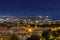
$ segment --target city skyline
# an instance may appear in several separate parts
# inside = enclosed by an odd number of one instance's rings
[[[60,17],[60,0],[8,0],[10,1],[6,0],[0,0],[0,15],[10,15],[23,16],[35,16],[39,15],[48,16],[54,16],[52,17],[56,18]]]

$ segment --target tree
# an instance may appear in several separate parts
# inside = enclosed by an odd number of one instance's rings
[[[60,35],[60,30],[58,30],[57,31]]]
[[[32,39],[28,37],[26,40],[30,40]]]
[[[28,37],[27,40],[40,40],[40,36],[36,35],[32,35],[29,39]]]
[[[48,31],[44,31],[42,35],[42,37],[46,39],[47,40],[55,40],[55,37],[52,31],[50,30],[46,30]]]
[[[57,31],[53,31],[54,36],[57,37],[59,36],[59,33]]]
[[[14,34],[13,34],[9,36],[9,40],[21,40]]]
[[[31,40],[40,40],[40,36],[38,35],[32,35],[31,38]]]

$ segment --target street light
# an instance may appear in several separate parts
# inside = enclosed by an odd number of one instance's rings
[[[30,28],[27,30],[30,32],[32,32],[32,29]]]

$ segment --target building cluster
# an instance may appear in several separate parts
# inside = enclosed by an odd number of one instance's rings
[[[52,18],[48,16],[0,16],[0,35],[7,37],[9,36],[7,35],[14,33],[20,38],[26,36],[24,37],[28,37],[33,34],[37,34],[38,32],[39,35],[42,34],[43,30],[49,29],[48,28],[42,29],[44,28],[40,29],[42,28],[28,28],[32,26],[31,25],[33,26],[34,25],[44,25],[49,24],[47,25],[56,24],[60,24],[60,20],[57,19],[57,20],[50,19]],[[20,39],[22,40],[24,38]],[[23,26],[23,27],[22,28],[22,26]],[[26,26],[28,27],[25,27]],[[10,27],[11,27],[11,28],[10,29]],[[32,33],[32,34],[31,35],[31,33]]]
[[[19,25],[23,24],[24,25],[32,24],[36,24],[37,26],[37,24],[41,25],[46,24],[60,24],[60,20],[57,19],[57,20],[50,19],[52,18],[48,16],[17,16],[19,17],[15,16],[0,16],[0,24],[3,23],[6,25],[14,24],[17,23]]]

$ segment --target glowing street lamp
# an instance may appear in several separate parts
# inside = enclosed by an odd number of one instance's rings
[[[30,29],[28,29],[29,32],[33,32],[32,31],[31,27]]]

